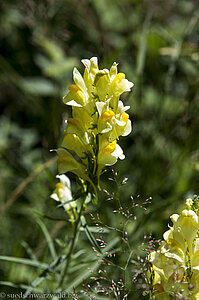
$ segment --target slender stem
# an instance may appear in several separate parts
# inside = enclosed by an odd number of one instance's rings
[[[67,259],[65,267],[62,275],[61,278],[59,285],[59,287],[62,287],[64,279],[67,273],[68,268],[71,260],[71,258],[74,248],[77,237],[78,229],[80,222],[81,216],[83,211],[83,207],[87,194],[86,192],[86,194],[82,201],[80,210],[78,214],[77,220],[75,222],[73,238],[70,246],[69,253],[67,257]]]

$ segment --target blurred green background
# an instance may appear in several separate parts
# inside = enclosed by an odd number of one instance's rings
[[[119,170],[117,182],[128,178],[127,184],[121,186],[118,192],[124,210],[132,209],[131,195],[140,206],[147,197],[152,197],[152,202],[145,211],[141,209],[133,210],[137,217],[135,221],[132,216],[129,221],[129,242],[132,248],[142,242],[145,233],[153,232],[154,238],[161,238],[167,226],[169,215],[183,206],[185,198],[199,193],[199,27],[199,1],[175,0],[144,1],[134,0],[78,0],[10,1],[1,1],[0,24],[0,43],[1,47],[0,64],[0,106],[1,110],[0,123],[0,229],[0,255],[31,259],[51,263],[49,244],[45,234],[50,235],[55,244],[56,251],[61,254],[62,240],[67,244],[70,224],[63,221],[67,217],[61,208],[56,208],[56,202],[49,198],[56,182],[57,168],[54,159],[54,154],[48,150],[58,148],[63,137],[64,121],[70,114],[70,108],[65,106],[61,100],[72,80],[72,70],[75,65],[83,73],[83,67],[79,60],[98,56],[100,68],[110,68],[114,61],[119,63],[119,71],[125,73],[127,78],[135,84],[131,93],[122,97],[125,103],[131,106],[130,114],[133,125],[133,131],[129,137],[121,138],[120,143],[126,155],[126,160],[117,163],[114,169]],[[22,285],[29,285],[39,273],[39,269],[20,264],[0,260],[0,273],[1,289],[14,292],[23,290]],[[88,210],[94,213],[99,212],[104,224],[119,228],[122,216],[112,212],[119,207],[116,199],[106,201],[107,195],[102,190],[98,207],[91,206]],[[111,170],[102,177],[102,187],[112,193],[116,184],[108,179],[113,174]],[[80,247],[92,253],[91,246],[83,236]],[[132,262],[128,274],[131,286],[134,267]],[[84,255],[80,253],[75,262],[77,267]],[[141,292],[130,296],[129,299],[139,299]],[[71,273],[70,282],[77,277],[75,269]],[[93,226],[93,222],[88,213],[87,222]],[[50,283],[42,286],[42,290],[47,290]],[[76,285],[77,289],[82,283],[83,277]],[[118,257],[118,264],[125,263]],[[54,285],[50,285],[51,292]]]

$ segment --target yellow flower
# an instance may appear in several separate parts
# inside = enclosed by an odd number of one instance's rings
[[[131,131],[131,122],[126,111],[130,107],[124,106],[119,98],[122,93],[130,90],[133,84],[125,78],[124,73],[117,73],[117,64],[114,62],[110,70],[107,69],[99,70],[97,58],[93,56],[90,60],[86,59],[82,60],[85,68],[83,77],[75,67],[73,73],[74,84],[70,85],[67,94],[63,97],[63,102],[68,105],[72,106],[72,118],[69,118],[66,122],[65,136],[62,145],[66,149],[58,150],[58,165],[60,173],[71,171],[81,178],[90,182],[96,182],[96,177],[99,179],[102,169],[106,166],[114,165],[118,159],[124,159],[123,151],[116,141],[118,141],[120,136],[127,136]],[[75,159],[72,155],[76,153]]]
[[[119,136],[124,136],[128,135],[131,131],[132,129],[131,125],[131,121],[129,120],[129,116],[125,111],[130,108],[128,106],[124,107],[122,101],[119,101],[117,110],[115,115],[114,111],[108,109],[107,104],[106,102],[96,102],[97,109],[99,114],[98,128],[98,132],[101,133],[105,133],[110,132],[109,140],[113,141],[114,140],[119,138]]]
[[[100,139],[100,144],[101,144],[98,156],[98,163],[102,169],[105,166],[110,166],[116,163],[116,162],[118,158],[123,159],[125,158],[121,147],[117,144],[116,140],[112,142],[106,144],[106,143],[104,140]]]
[[[109,93],[115,95],[117,97],[121,95],[123,93],[129,91],[133,87],[133,83],[128,81],[129,80],[125,79],[125,74],[121,73],[118,73],[114,78],[110,86]]]
[[[85,67],[84,76],[84,81],[89,92],[90,91],[91,93],[92,89],[93,88],[91,88],[95,78],[96,73],[99,71],[97,57],[93,57],[89,60],[87,59],[83,59],[82,62],[83,63]]]
[[[59,201],[62,203],[66,203],[62,206],[64,207],[66,211],[72,208],[76,207],[76,201],[72,201],[71,185],[70,182],[69,178],[65,175],[59,175],[55,176],[60,180],[60,182],[56,184],[56,188],[52,195],[51,196],[54,200]]]
[[[198,230],[198,217],[194,211],[190,210],[183,210],[180,216],[176,225],[178,225],[181,229],[181,231],[183,235],[185,240],[187,241],[188,245],[190,248],[191,249],[192,244]]]
[[[179,295],[185,297],[190,297],[187,299],[198,299],[199,291],[199,241],[198,232],[199,228],[198,217],[198,209],[194,208],[194,203],[190,199],[186,201],[187,209],[183,210],[179,215],[175,214],[170,217],[174,226],[164,233],[164,240],[158,250],[151,253],[148,260],[152,263],[152,270],[155,270],[160,276],[158,283],[162,286],[167,295]],[[155,288],[156,282],[154,277],[152,281],[152,285],[154,288],[154,295],[155,299],[158,299],[158,293]],[[195,209],[194,211],[190,208]]]
[[[69,86],[69,90],[65,97],[64,95],[63,102],[68,105],[80,107],[84,106],[86,101],[86,97],[84,93],[77,85],[73,84]]]
[[[97,72],[95,78],[94,84],[96,88],[96,93],[101,101],[105,101],[107,99],[105,99],[108,95],[108,93],[110,81],[109,71],[105,69],[101,71],[99,71]]]
[[[62,203],[65,210],[68,214],[70,217],[71,221],[73,221],[75,212],[74,210],[77,206],[77,201],[73,201],[71,190],[71,186],[69,178],[65,175],[57,175],[56,177],[61,181],[56,184],[56,188],[53,193],[52,195],[51,193],[51,198]]]
[[[116,116],[115,115],[113,111],[111,110],[107,110],[103,113],[102,114],[99,119],[103,121],[106,121],[112,119],[112,117]]]
[[[114,122],[114,119],[115,115],[113,111],[111,110],[107,110],[105,111],[99,116],[98,123],[98,132],[101,133],[106,133],[112,130],[114,125],[113,126]]]

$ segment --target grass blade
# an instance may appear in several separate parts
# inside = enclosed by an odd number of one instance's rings
[[[54,245],[53,241],[44,223],[39,219],[38,218],[37,222],[41,228],[43,232],[47,242],[51,255],[54,260],[58,257],[57,256]]]
[[[0,260],[3,261],[18,263],[27,265],[40,268],[44,269],[48,267],[48,265],[44,263],[41,263],[41,262],[28,259],[15,257],[5,256],[0,256]]]

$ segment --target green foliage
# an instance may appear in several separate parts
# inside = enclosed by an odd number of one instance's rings
[[[95,289],[100,289],[92,276],[98,278],[100,269],[103,279],[99,282],[110,296],[103,293],[99,294],[96,299],[124,299],[117,296],[117,288],[124,293],[129,293],[128,299],[140,299],[142,284],[133,282],[133,277],[141,269],[137,257],[144,255],[141,245],[145,235],[152,231],[156,239],[161,237],[166,228],[169,215],[184,203],[184,198],[198,194],[199,173],[199,140],[198,135],[199,113],[199,100],[198,77],[199,60],[198,47],[199,13],[196,1],[141,1],[137,0],[79,1],[60,0],[56,1],[5,1],[1,3],[0,34],[1,45],[0,66],[1,109],[0,124],[0,220],[1,224],[0,269],[0,289],[9,293],[24,292],[28,289],[38,292],[52,292],[58,289],[56,284],[66,262],[72,235],[71,225],[62,207],[56,209],[56,202],[49,198],[55,186],[57,170],[53,154],[48,151],[59,146],[63,137],[64,121],[70,114],[69,109],[63,105],[61,99],[72,80],[72,70],[74,66],[81,68],[79,59],[97,56],[102,63],[101,67],[110,67],[114,61],[119,63],[119,71],[124,72],[135,85],[129,98],[124,97],[124,102],[131,105],[131,118],[133,122],[133,133],[127,138],[120,140],[127,158],[123,161],[118,162],[115,169],[119,170],[118,176],[110,170],[102,176],[102,188],[107,190],[100,193],[98,206],[89,205],[81,229],[65,282],[67,291],[87,291],[87,295],[79,294],[79,299],[89,299],[88,294],[96,294]],[[152,197],[152,204],[147,206],[147,211],[139,208],[148,197]],[[73,189],[75,194],[77,186],[75,178],[71,175]],[[96,239],[98,244],[104,246],[94,252],[92,247],[97,248]],[[128,177],[128,184],[123,184],[124,177]],[[135,204],[129,196],[135,196]]]

